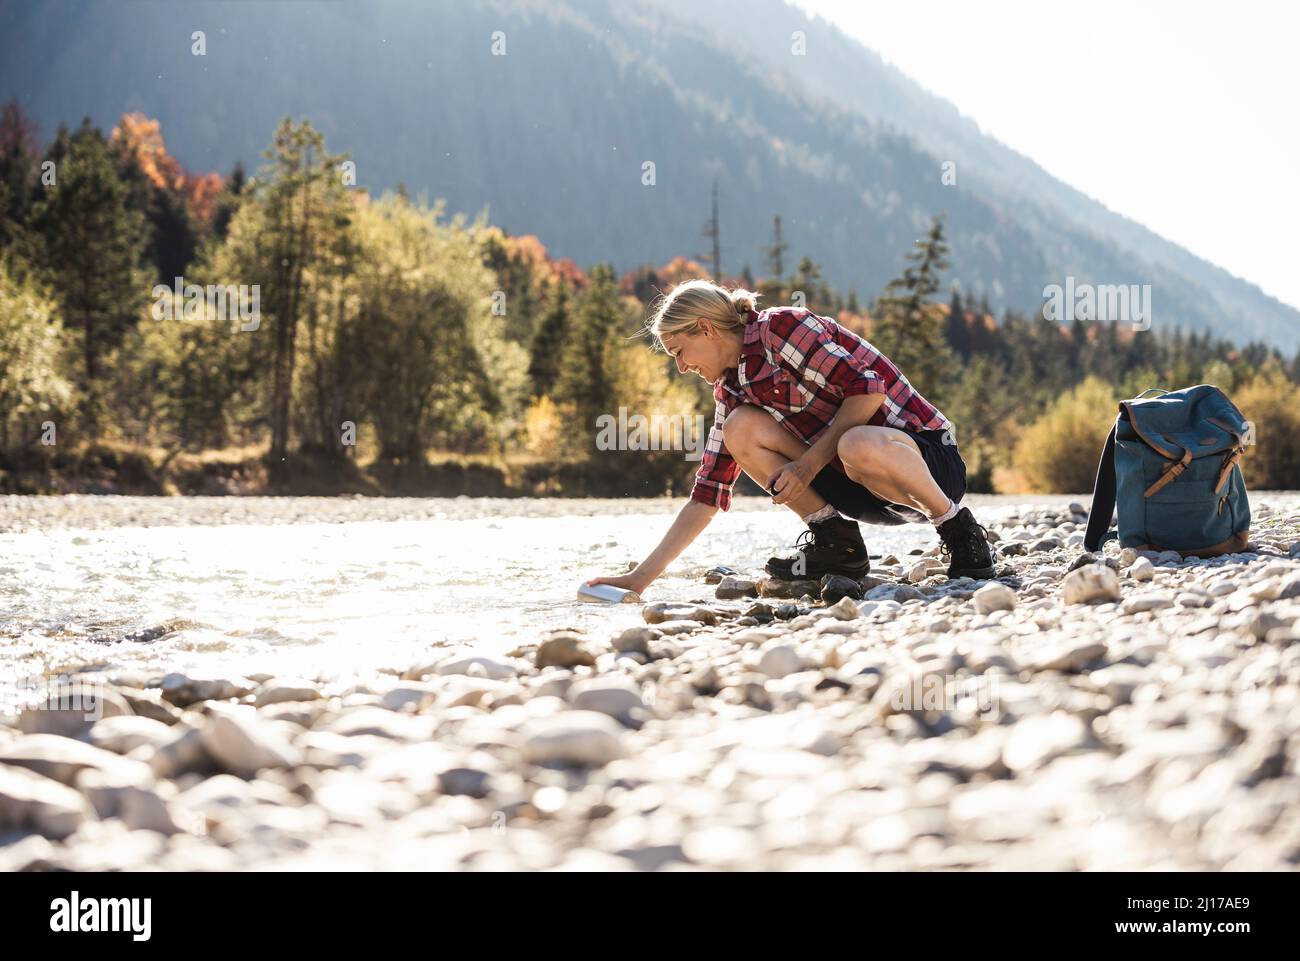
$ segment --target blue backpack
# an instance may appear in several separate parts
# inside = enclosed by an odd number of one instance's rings
[[[1238,462],[1252,438],[1250,424],[1222,391],[1212,385],[1199,385],[1149,398],[1144,395],[1121,402],[1115,425],[1106,441],[1099,464],[1084,546],[1094,552],[1117,533],[1109,529],[1113,510],[1118,506],[1118,536],[1121,546],[1149,550],[1171,550],[1186,555],[1206,557],[1247,550],[1251,508]]]

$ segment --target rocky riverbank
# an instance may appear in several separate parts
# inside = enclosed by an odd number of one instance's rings
[[[50,701],[10,713],[0,728],[0,869],[428,868],[433,869],[1295,869],[1300,855],[1300,512],[1262,500],[1249,552],[1206,561],[1110,549],[1097,559],[1081,555],[1083,514],[1070,508],[1024,507],[990,524],[1001,564],[996,582],[946,581],[934,555],[887,558],[860,584],[783,584],[738,571],[714,573],[691,604],[646,604],[641,626],[611,634],[555,630],[498,657],[473,649],[440,649],[418,663],[391,664],[365,685],[263,675],[206,677],[94,669],[49,680]]]

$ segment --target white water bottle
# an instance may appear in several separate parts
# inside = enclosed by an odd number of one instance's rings
[[[578,587],[577,599],[581,601],[600,603],[641,603],[641,598],[637,592],[607,584],[589,585],[584,582]]]

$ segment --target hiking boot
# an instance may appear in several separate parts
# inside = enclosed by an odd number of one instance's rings
[[[962,508],[958,514],[936,528],[942,541],[942,553],[951,559],[947,574],[950,579],[965,577],[976,579],[988,579],[994,577],[995,569],[986,530],[976,522],[968,508]]]
[[[771,576],[784,580],[819,580],[827,574],[839,574],[857,579],[867,574],[870,568],[869,558],[857,522],[840,516],[811,522],[807,530],[800,535],[795,545],[799,552],[791,557],[772,557],[767,561],[766,570]]]

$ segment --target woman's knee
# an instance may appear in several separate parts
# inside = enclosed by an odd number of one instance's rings
[[[841,461],[849,472],[867,476],[880,473],[880,468],[886,464],[890,451],[891,442],[885,430],[875,427],[863,426],[850,429],[841,436],[837,444],[837,453]]]
[[[742,404],[734,409],[726,418],[723,425],[724,442],[730,452],[734,452],[752,446],[765,428],[764,420],[772,420],[769,414],[754,405]]]

